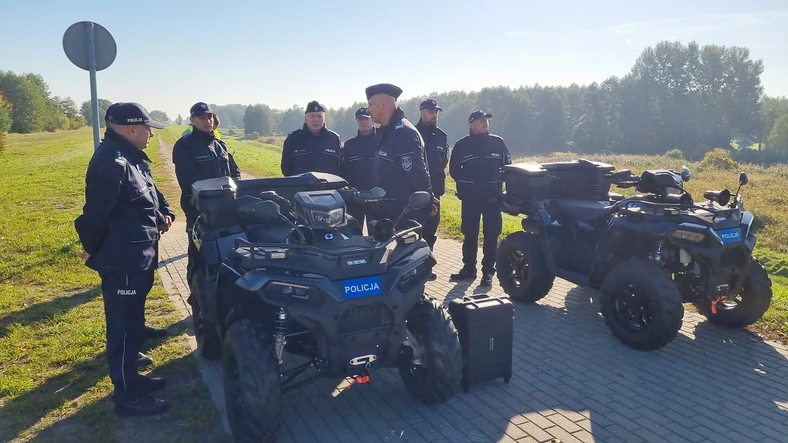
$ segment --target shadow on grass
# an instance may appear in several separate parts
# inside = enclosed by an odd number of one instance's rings
[[[30,441],[39,442],[102,442],[106,441],[155,442],[195,441],[214,442],[228,442],[233,441],[223,431],[218,415],[207,391],[200,378],[198,363],[194,356],[190,353],[153,368],[147,375],[166,378],[167,388],[153,395],[167,399],[171,409],[158,416],[120,418],[115,415],[111,395],[92,396],[90,390],[99,389],[96,385],[108,378],[108,367],[103,353],[90,360],[77,364],[67,372],[46,381],[36,388],[6,403],[0,410],[0,421],[3,425],[0,431],[0,441],[13,440],[43,418],[65,406],[74,407],[74,412],[64,418],[56,417],[56,421],[34,435]],[[166,340],[147,341],[144,350],[154,348]],[[186,330],[180,321],[170,328],[171,332]]]
[[[30,326],[53,317],[55,315],[64,313],[73,308],[81,304],[88,303],[101,294],[101,288],[100,285],[87,290],[64,297],[59,297],[43,302],[34,304],[22,310],[14,312],[4,317],[0,318],[0,338],[5,337],[11,325],[26,326]]]

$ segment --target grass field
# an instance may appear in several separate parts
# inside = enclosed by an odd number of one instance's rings
[[[527,161],[541,162],[569,160],[583,157],[616,165],[617,170],[630,169],[638,175],[645,169],[670,168],[679,171],[684,164],[692,170],[692,178],[685,186],[697,199],[705,190],[728,188],[732,193],[736,190],[739,170],[747,171],[750,182],[742,190],[745,207],[754,213],[759,236],[755,254],[766,264],[774,283],[774,297],[771,308],[760,322],[750,328],[767,337],[788,341],[788,213],[784,209],[788,204],[788,165],[764,168],[756,165],[742,165],[736,170],[704,169],[699,163],[659,156],[617,155],[581,155],[570,153],[557,153],[547,156],[517,158],[514,162]],[[222,137],[234,155],[241,171],[257,176],[280,176],[281,145],[283,138],[272,138],[262,137],[260,141],[243,140],[242,135],[230,136],[223,133]],[[446,185],[446,195],[442,198],[441,227],[442,236],[458,240],[462,238],[460,231],[460,201],[453,195],[456,189],[454,181],[448,178]],[[505,214],[502,238],[511,233],[521,230],[519,218]],[[165,140],[170,144],[178,137],[186,126],[170,126],[163,131]],[[628,190],[618,190],[626,195]],[[271,141],[276,144],[262,142]]]
[[[154,358],[153,372],[169,381],[165,394],[172,406],[165,419],[149,419],[143,424],[136,419],[117,420],[109,397],[112,389],[105,357],[105,328],[102,298],[97,275],[85,266],[77,254],[82,250],[72,224],[84,202],[84,173],[93,150],[90,128],[79,131],[7,136],[7,148],[0,156],[0,185],[4,189],[0,204],[4,219],[0,239],[0,394],[0,441],[26,441],[34,437],[43,441],[107,441],[128,440],[138,434],[157,441],[178,441],[212,433],[218,422],[218,415],[199,376],[198,364],[182,335],[186,327],[158,281],[148,298],[146,313],[149,325],[168,326],[175,336],[162,341],[146,343],[145,352]],[[148,150],[156,169],[160,167],[156,138]]]

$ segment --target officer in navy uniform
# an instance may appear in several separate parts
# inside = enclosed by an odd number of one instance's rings
[[[415,126],[406,119],[403,111],[395,102],[402,92],[399,87],[389,84],[377,84],[365,88],[369,105],[367,109],[373,121],[381,125],[378,135],[377,149],[373,165],[373,173],[377,185],[386,191],[386,197],[379,202],[374,210],[373,219],[389,218],[394,222],[407,205],[410,195],[417,191],[426,191],[432,193],[429,175],[424,155],[424,146],[422,138]],[[415,211],[404,217],[397,228],[402,228],[409,217],[423,224],[428,216],[437,214],[437,201],[433,197],[434,204],[422,211]]]
[[[158,242],[161,235],[169,229],[175,216],[165,198],[156,188],[148,165],[150,161],[144,151],[153,135],[151,128],[164,128],[164,124],[154,121],[144,107],[136,103],[120,103],[111,110],[106,136],[91,159],[86,172],[85,202],[82,213],[74,222],[82,247],[86,265],[97,272],[101,279],[106,321],[107,354],[110,377],[114,386],[115,412],[119,415],[151,415],[161,413],[169,407],[167,401],[151,397],[151,393],[164,387],[164,379],[143,376],[138,373],[135,361],[144,338],[144,310],[146,298],[153,284],[154,273],[158,265]]]
[[[224,142],[217,138],[214,129],[214,119],[215,113],[209,105],[203,102],[197,102],[190,108],[190,121],[193,127],[193,131],[177,140],[173,148],[172,156],[177,180],[181,189],[180,205],[184,212],[186,219],[186,230],[188,234],[188,248],[187,281],[191,289],[191,293],[187,301],[196,309],[194,302],[193,278],[196,272],[201,272],[204,267],[202,256],[193,242],[191,233],[199,212],[192,204],[192,192],[191,187],[194,182],[201,180],[225,176],[240,180],[240,171],[232,155]]]
[[[325,107],[316,101],[312,101],[307,106],[305,113],[305,122],[302,128],[291,132],[285,140],[283,146],[281,162],[281,171],[284,176],[296,175],[307,172],[322,172],[341,176],[341,147],[340,138],[337,133],[326,128],[325,121]]]
[[[469,115],[470,134],[455,142],[450,158],[449,173],[456,183],[458,197],[461,201],[461,231],[464,237],[462,249],[464,266],[459,272],[450,276],[451,281],[472,280],[476,279],[476,265],[480,217],[484,219],[483,240],[482,276],[481,285],[488,286],[492,285],[499,236],[502,230],[502,216],[500,206],[503,180],[502,176],[503,166],[511,163],[511,155],[506,145],[501,137],[489,133],[489,119],[492,115],[478,109]]]
[[[376,141],[376,132],[371,118],[365,107],[361,107],[355,113],[355,118],[358,129],[356,136],[345,141],[343,148],[342,166],[340,175],[347,181],[349,185],[359,190],[368,190],[376,186],[373,174],[373,163],[377,148]],[[355,205],[348,203],[348,213],[357,220],[362,227],[365,222],[365,207],[361,205]]]
[[[431,182],[432,192],[439,203],[441,197],[445,192],[445,170],[448,163],[449,153],[449,147],[447,141],[447,134],[437,126],[438,120],[438,113],[443,110],[434,99],[426,99],[420,103],[420,118],[416,126],[424,141],[426,157]],[[438,203],[439,210],[437,214],[428,218],[424,228],[424,237],[432,250],[437,239],[436,233],[440,222],[440,204]]]

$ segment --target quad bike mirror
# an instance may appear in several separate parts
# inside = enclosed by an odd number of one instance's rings
[[[408,205],[412,210],[417,210],[422,209],[426,207],[432,203],[432,198],[429,192],[423,191],[417,191],[410,195]]]
[[[691,176],[691,172],[689,168],[687,166],[683,166],[682,168],[681,177],[684,182],[686,182],[690,180]]]
[[[741,172],[739,176],[739,186],[743,186],[747,184],[748,182],[748,177],[746,173],[747,172]]]

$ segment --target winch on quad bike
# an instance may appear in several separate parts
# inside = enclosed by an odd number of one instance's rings
[[[631,347],[646,350],[658,349],[674,340],[682,324],[684,302],[692,302],[710,321],[733,327],[742,327],[757,321],[769,307],[772,294],[770,280],[762,265],[751,255],[757,239],[752,228],[753,215],[745,210],[739,192],[748,180],[746,173],[740,173],[739,188],[732,197],[728,189],[704,192],[705,202],[697,205],[683,185],[692,175],[686,166],[681,173],[668,169],[646,170],[638,177],[628,170],[615,171],[612,165],[582,159],[569,162],[541,163],[521,163],[504,166],[506,189],[502,203],[503,211],[513,215],[523,214],[522,225],[524,232],[511,234],[500,245],[497,260],[497,274],[504,291],[517,301],[534,302],[547,295],[557,275],[578,285],[602,289],[601,310],[607,325],[619,340]],[[628,198],[609,191],[612,184],[620,188],[634,187],[641,193]]]
[[[375,368],[396,367],[410,393],[425,404],[447,401],[462,379],[462,355],[457,332],[443,304],[423,293],[435,262],[428,245],[421,237],[421,225],[411,219],[397,232],[398,221],[385,219],[371,221],[371,235],[365,237],[358,222],[346,214],[346,201],[364,205],[377,203],[385,194],[379,187],[368,191],[352,190],[342,178],[316,172],[280,178],[233,180],[226,177],[196,182],[193,186],[194,202],[201,214],[193,231],[206,265],[191,282],[197,295],[193,310],[200,349],[205,358],[222,358],[224,386],[229,422],[236,441],[266,441],[274,436],[281,420],[281,393],[324,377],[353,379],[357,382],[368,382]],[[400,219],[433,203],[428,192],[415,192]],[[308,362],[286,370],[287,355],[305,357]],[[315,374],[297,382],[294,378],[308,370]]]

